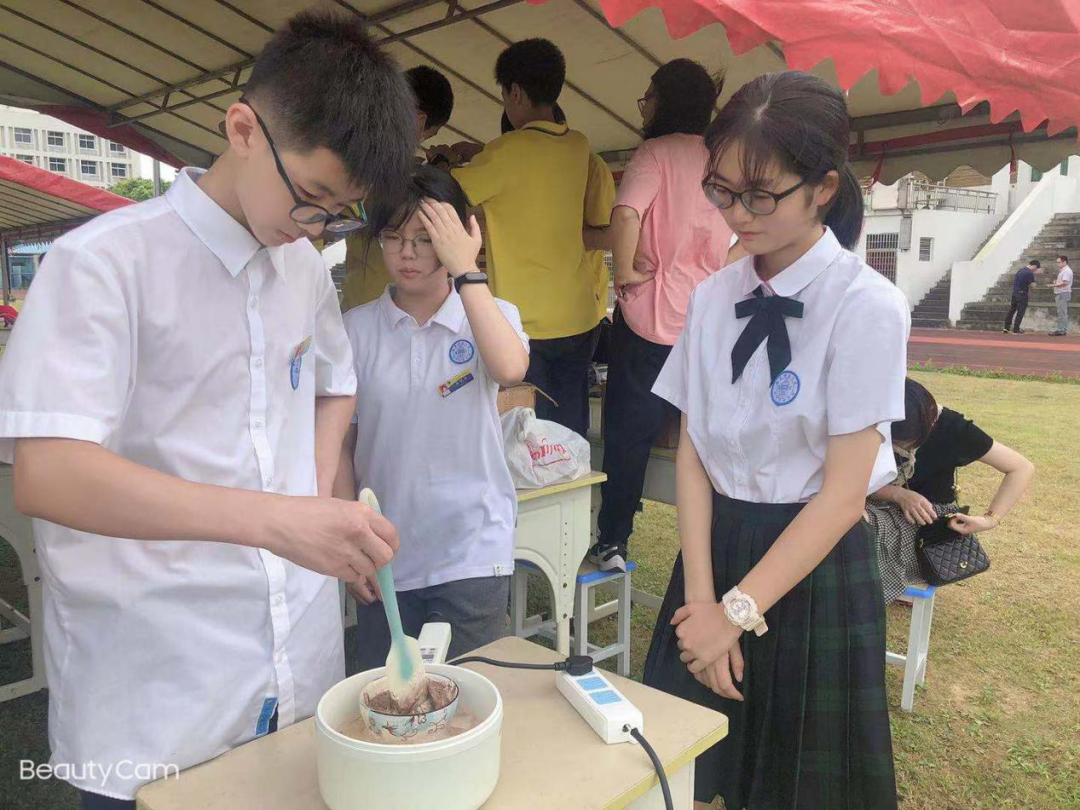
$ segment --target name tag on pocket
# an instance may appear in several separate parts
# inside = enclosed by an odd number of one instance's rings
[[[445,398],[474,380],[474,374],[470,371],[463,371],[437,387],[440,395]]]
[[[278,701],[276,697],[265,698],[257,723],[256,730],[256,737],[260,737],[266,735],[269,731],[270,722],[277,707]]]

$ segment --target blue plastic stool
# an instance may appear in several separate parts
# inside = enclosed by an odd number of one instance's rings
[[[574,630],[571,640],[571,652],[577,655],[589,655],[596,662],[617,656],[617,670],[620,675],[629,676],[630,671],[631,635],[630,627],[631,611],[631,573],[638,567],[634,561],[627,561],[628,572],[602,572],[593,563],[583,563],[577,576],[574,604]],[[527,597],[527,569],[539,570],[533,564],[518,560],[511,586],[510,608],[512,631],[516,636],[527,638],[538,635],[553,641],[555,637],[555,622],[525,616]],[[588,629],[590,622],[613,614],[617,615],[617,631],[615,643],[603,647],[588,642]],[[618,585],[618,597],[602,606],[595,606],[595,587],[612,584]]]

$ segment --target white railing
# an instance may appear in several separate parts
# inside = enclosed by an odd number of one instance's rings
[[[997,193],[968,188],[952,187],[939,182],[919,181],[909,176],[902,178],[893,186],[876,186],[863,189],[864,212],[869,215],[877,211],[891,213],[898,211],[931,210],[947,210],[980,213],[993,213],[997,206]]]
[[[986,243],[971,261],[956,262],[952,265],[949,316],[954,323],[960,320],[964,305],[980,300],[1007,270],[1012,267],[1055,214],[1080,212],[1080,185],[1076,178],[1054,172],[1045,175],[1023,201]]]
[[[900,207],[914,209],[967,211],[985,213],[993,213],[997,203],[997,193],[972,189],[946,186],[942,183],[934,183],[908,179],[907,195],[902,188],[900,196]]]

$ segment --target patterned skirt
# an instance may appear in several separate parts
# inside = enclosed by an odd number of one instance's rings
[[[922,586],[926,585],[916,553],[919,527],[908,522],[897,504],[890,502],[867,500],[866,510],[871,532],[874,538],[883,585],[884,600],[887,605],[898,598],[908,586],[915,585]],[[955,514],[959,509],[956,502],[945,504],[931,504],[938,517]]]
[[[697,759],[695,798],[707,803],[720,794],[727,809],[888,810],[897,806],[889,717],[885,691],[885,607],[874,548],[865,521],[850,529],[817,568],[765,614],[769,629],[765,635],[743,634],[740,642],[746,665],[742,684],[737,684],[745,699],[741,702],[722,698],[697,682],[681,661],[671,617],[684,603],[684,574],[681,554],[676,561],[645,664],[644,683],[720,712],[729,717],[729,735]],[[803,504],[755,504],[715,495],[712,534],[712,561],[716,595],[721,596],[740,582],[799,512]]]

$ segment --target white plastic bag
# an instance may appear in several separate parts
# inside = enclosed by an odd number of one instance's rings
[[[520,489],[534,489],[572,481],[591,472],[591,449],[588,440],[558,423],[537,419],[533,409],[525,407],[514,407],[501,416],[505,455],[515,488]]]

